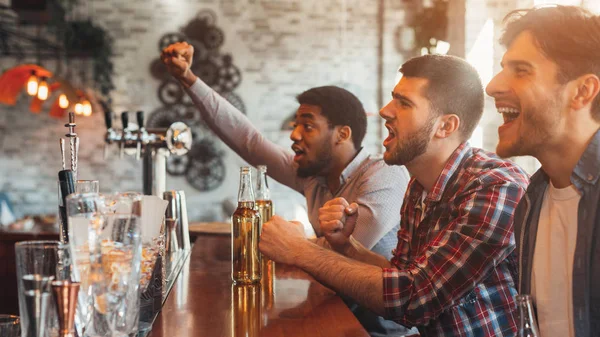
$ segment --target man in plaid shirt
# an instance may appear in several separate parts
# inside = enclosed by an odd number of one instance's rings
[[[514,258],[513,213],[528,184],[528,176],[515,165],[483,150],[471,148],[466,144],[483,113],[483,88],[475,69],[462,59],[448,56],[428,55],[410,59],[399,71],[404,75],[392,92],[392,101],[380,111],[390,135],[384,140],[386,164],[405,165],[412,175],[402,209],[398,244],[391,261],[366,249],[352,237],[358,206],[341,198],[331,200],[321,209],[319,220],[331,248],[340,254],[324,249],[304,240],[298,226],[277,217],[263,226],[260,244],[261,251],[278,262],[296,265],[342,294],[349,296],[377,313],[407,326],[416,326],[422,336],[515,336],[517,330],[515,297]]]

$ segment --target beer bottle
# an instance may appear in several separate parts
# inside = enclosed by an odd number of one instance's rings
[[[260,231],[262,234],[262,224],[270,220],[273,215],[273,206],[267,181],[267,167],[263,165],[258,165],[257,170],[256,205],[260,215]],[[274,298],[274,280],[275,266],[274,262],[261,254],[262,288],[262,302],[268,310],[273,306]]]
[[[244,284],[259,282],[261,278],[261,269],[259,252],[258,247],[260,214],[255,208],[255,201],[251,181],[250,167],[242,167],[240,170],[240,185],[238,195],[238,206],[232,217],[232,278],[234,282]]]
[[[533,308],[532,300],[530,295],[517,295],[516,297],[517,305],[519,309],[520,321],[518,333],[518,337],[538,337],[540,336],[534,313]]]

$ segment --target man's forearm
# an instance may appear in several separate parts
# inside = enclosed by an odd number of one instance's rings
[[[383,315],[384,311],[383,296],[383,282],[382,269],[379,267],[352,260],[337,253],[326,249],[308,241],[306,241],[302,248],[302,252],[296,260],[296,265],[310,274],[320,282],[330,287],[337,292],[350,297],[379,315]]]
[[[346,256],[354,260],[360,261],[365,263],[383,268],[391,268],[393,267],[390,261],[388,261],[385,257],[374,252],[368,249],[359,242],[352,236],[350,236],[350,244],[346,250],[342,253]]]

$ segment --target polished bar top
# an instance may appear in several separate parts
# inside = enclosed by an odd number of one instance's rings
[[[156,319],[149,337],[168,337],[205,336],[218,337],[243,336],[247,337],[270,336],[324,336],[368,337],[367,333],[339,297],[332,291],[317,282],[301,270],[285,265],[276,265],[273,292],[269,291],[268,284],[249,286],[233,286],[231,279],[231,254],[230,236],[199,236],[195,243],[190,256],[164,304],[161,312]]]

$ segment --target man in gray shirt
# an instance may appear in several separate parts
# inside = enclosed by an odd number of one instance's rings
[[[330,86],[309,89],[297,97],[300,106],[297,111],[294,128],[290,136],[295,155],[266,139],[252,124],[247,117],[194,75],[191,70],[193,47],[183,42],[171,45],[162,51],[161,58],[170,72],[184,87],[201,113],[204,121],[227,145],[251,165],[267,165],[269,176],[304,195],[307,201],[309,219],[318,238],[317,242],[326,245],[318,220],[320,207],[333,198],[342,197],[348,200],[356,200],[360,210],[353,236],[364,246],[390,259],[392,250],[396,245],[400,219],[400,209],[409,179],[408,171],[402,166],[387,166],[380,156],[374,157],[361,147],[367,124],[365,111],[359,100],[351,93],[341,88]],[[364,312],[356,315],[371,335],[400,335],[397,324],[394,328],[383,328],[378,324],[370,328],[372,319],[365,317],[373,314]]]

